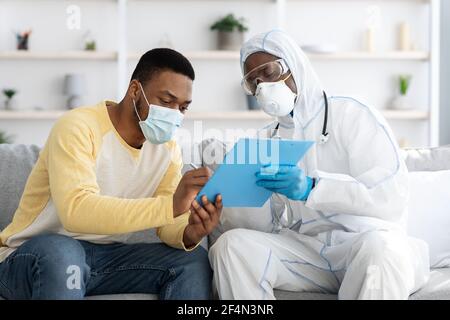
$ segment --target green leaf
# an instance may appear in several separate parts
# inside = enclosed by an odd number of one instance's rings
[[[8,136],[5,132],[1,131],[0,132],[0,144],[8,144],[13,143],[13,137],[9,135]]]
[[[11,99],[17,92],[17,90],[11,89],[5,89],[4,88],[3,93],[8,99]]]
[[[402,75],[400,76],[399,77],[399,83],[400,91],[401,95],[406,95],[408,91],[410,85],[411,79],[412,77],[408,75]]]
[[[94,41],[89,41],[87,42],[86,42],[85,46],[85,50],[90,51],[95,51],[96,49],[96,42]]]
[[[244,32],[248,30],[248,28],[245,24],[245,20],[246,19],[242,18],[237,19],[234,15],[230,13],[221,19],[217,21],[212,25],[211,25],[210,29],[213,30],[228,32],[232,32],[236,30],[240,32]]]

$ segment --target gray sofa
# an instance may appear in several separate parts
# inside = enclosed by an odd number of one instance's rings
[[[39,148],[35,146],[15,145],[0,145],[0,228],[2,229],[9,224],[18,205],[25,184],[28,176],[38,156]],[[408,167],[410,171],[427,171],[446,170],[450,169],[450,147],[444,147],[435,149],[405,150],[404,154]],[[432,271],[430,280],[426,286],[419,291],[411,295],[410,299],[419,300],[450,299],[450,268],[444,269],[436,269]],[[306,292],[302,293],[296,292],[276,291],[276,295],[278,299],[292,300],[327,300],[336,299],[338,296],[318,293],[314,293]],[[157,295],[139,294],[121,294],[115,295],[86,297],[89,299],[123,299],[127,300],[132,299],[141,299],[146,300],[153,299],[157,299]],[[151,231],[139,232],[135,234],[130,238],[129,242],[160,242],[152,229]],[[207,241],[204,241],[203,246],[207,247]]]

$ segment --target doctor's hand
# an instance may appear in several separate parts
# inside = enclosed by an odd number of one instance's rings
[[[198,169],[192,170],[185,173],[180,181],[176,190],[173,196],[173,210],[174,218],[186,212],[190,209],[192,203],[196,197],[198,193],[207,182],[212,175],[211,169],[204,167]]]
[[[274,167],[273,171],[271,166],[262,168],[261,171],[256,174],[257,180],[256,184],[269,190],[276,193],[282,194],[292,200],[306,201],[313,187],[313,179],[305,175],[304,171],[295,166],[280,165],[282,166]]]
[[[195,245],[212,232],[217,226],[220,220],[220,216],[223,207],[221,195],[217,195],[214,203],[209,202],[206,196],[202,196],[202,207],[195,199],[192,203],[188,226],[185,228],[183,240],[186,248],[191,247]]]

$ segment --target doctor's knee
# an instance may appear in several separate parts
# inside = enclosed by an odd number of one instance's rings
[[[253,231],[246,229],[239,228],[237,229],[229,230],[221,235],[213,246],[210,248],[209,253],[210,260],[218,259],[223,259],[237,252],[242,250],[244,247],[248,247],[252,241],[250,235]]]
[[[397,259],[404,255],[406,249],[403,237],[388,231],[372,231],[361,235],[361,238],[354,244],[353,250],[357,250],[361,256],[365,256],[369,260],[381,263],[387,260]]]

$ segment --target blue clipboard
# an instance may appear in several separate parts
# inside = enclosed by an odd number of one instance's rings
[[[196,199],[201,205],[201,197],[205,194],[210,202],[214,202],[217,194],[222,194],[224,207],[262,207],[271,196],[272,192],[256,185],[256,174],[263,167],[269,165],[273,166],[280,165],[295,165],[299,162],[314,143],[311,141],[304,141],[277,139],[258,139],[244,138],[239,140],[229,152],[225,156],[223,161],[206,184],[199,193]]]

